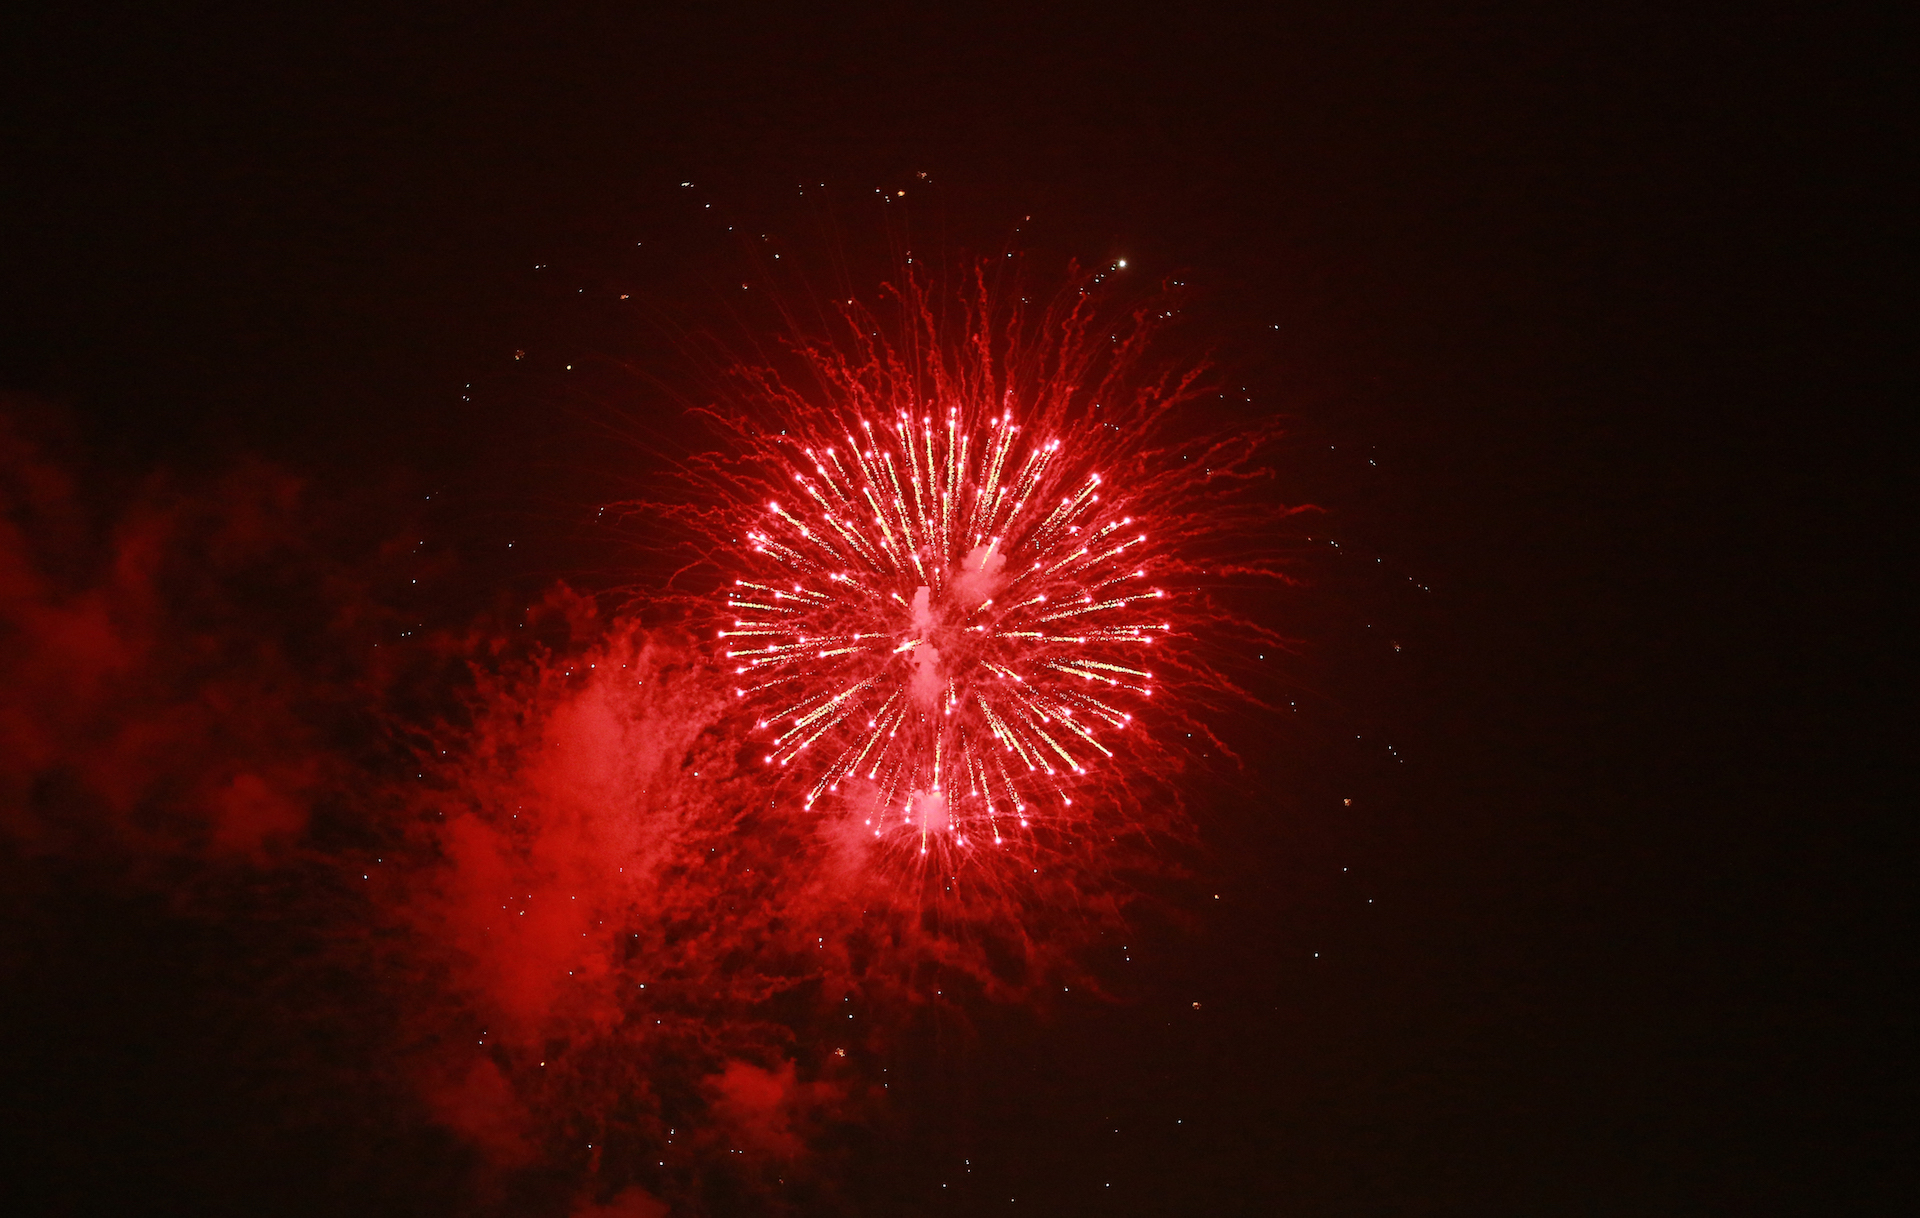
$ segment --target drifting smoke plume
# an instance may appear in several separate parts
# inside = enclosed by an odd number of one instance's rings
[[[730,446],[686,464],[691,497],[634,511],[692,539],[699,556],[671,590],[623,612],[557,584],[500,611],[401,611],[399,566],[419,562],[420,530],[375,491],[343,498],[256,462],[194,484],[156,474],[109,503],[33,427],[0,418],[0,857],[13,911],[0,963],[18,985],[80,966],[63,948],[82,931],[23,915],[64,885],[72,919],[108,919],[132,958],[187,940],[227,971],[181,1028],[228,1027],[213,1055],[290,1064],[250,1076],[244,1109],[305,1114],[246,1137],[329,1135],[328,1163],[361,1163],[358,1188],[400,1196],[376,1166],[401,1142],[448,1174],[404,1210],[656,1215],[670,1206],[818,1211],[836,1202],[816,1156],[885,1112],[880,1068],[905,1010],[1029,999],[1080,977],[1076,950],[1121,915],[1185,829],[1176,780],[1209,709],[1247,697],[1230,675],[1236,648],[1275,637],[1238,619],[1213,594],[1228,577],[1282,578],[1267,526],[1286,510],[1259,501],[1261,435],[1213,438],[1169,425],[1203,383],[1192,367],[1148,365],[1147,339],[1175,310],[1171,298],[1117,311],[1087,276],[1032,315],[977,275],[951,301],[908,279],[885,317],[849,303],[834,333],[796,334],[787,367],[737,366],[734,392],[709,411]],[[225,1126],[182,1154],[228,1155]],[[136,1036],[123,1016],[101,1035]]]
[[[286,1078],[235,1103],[360,1128],[368,1113],[330,1110],[352,1098],[382,1114],[353,1151],[368,1160],[435,1127],[458,1136],[482,1169],[422,1203],[420,1213],[507,1207],[525,1171],[562,1169],[581,1206],[637,1215],[713,1193],[802,1202],[825,1186],[809,1174],[805,1152],[866,1102],[845,1031],[832,1044],[800,1038],[828,967],[767,898],[773,843],[737,831],[753,810],[716,723],[721,696],[686,637],[603,616],[591,600],[557,586],[520,619],[421,630],[380,599],[402,544],[356,537],[353,509],[270,467],[245,465],[200,486],[150,477],[111,513],[14,418],[0,415],[0,661],[0,848],[12,915],[0,957],[21,1018],[36,987],[92,958],[51,915],[50,876],[85,898],[86,918],[124,911],[112,933],[154,946],[207,940],[236,978],[203,999],[194,1021],[235,1028],[220,1051],[285,1061]],[[289,1046],[317,1036],[357,1049],[295,1066]],[[160,1017],[149,1009],[106,1032],[133,1039]],[[774,1011],[773,1001],[811,982],[810,996]],[[118,1048],[94,1042],[71,1050],[90,1061]],[[193,1171],[178,1155],[153,1171]]]

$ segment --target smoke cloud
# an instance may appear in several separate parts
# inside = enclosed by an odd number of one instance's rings
[[[472,1166],[449,1206],[508,1211],[532,1181],[565,1181],[577,1214],[656,1215],[718,1187],[767,1201],[808,1195],[807,1153],[866,1092],[830,1047],[795,1042],[806,1002],[776,1018],[768,1002],[818,980],[828,964],[799,954],[799,926],[765,898],[779,861],[745,822],[766,804],[738,772],[717,685],[686,636],[601,612],[593,599],[556,585],[514,622],[483,619],[421,630],[377,594],[402,538],[355,535],[351,510],[283,471],[251,463],[193,482],[154,474],[113,497],[92,489],[52,442],[3,413],[0,420],[0,870],[16,904],[51,883],[85,884],[95,909],[157,907],[152,920],[116,929],[159,951],[193,941],[257,982],[205,994],[207,1021],[243,1026],[230,1051],[338,1032],[351,1019],[359,1047],[350,1058],[302,1063],[303,1077],[245,1097],[257,1117],[298,1108],[305,1088],[374,1095],[402,1126],[455,1139]],[[29,960],[73,958],[84,930],[43,914],[11,918],[0,947],[0,984],[30,1003]],[[106,1015],[106,1037],[139,1036],[132,1012]],[[354,1015],[319,996],[345,985]],[[114,1053],[113,1045],[74,1046],[75,1056]],[[47,981],[44,1002],[72,1002]]]
[[[84,1144],[93,1127],[50,1120],[83,1064],[120,1051],[139,1059],[157,995],[191,994],[161,1053],[206,1027],[225,1029],[198,1053],[232,1076],[200,1143],[148,1166],[160,1181],[200,1160],[226,1173],[236,1130],[325,1149],[327,1188],[399,1197],[431,1161],[441,1182],[406,1212],[555,1213],[630,1218],[719,1205],[809,1213],[837,1207],[822,1156],[887,1113],[880,1065],[902,1016],[926,1006],[1058,992],[1076,945],[1113,904],[1061,846],[1013,890],[995,875],[936,872],[883,850],[859,818],[818,819],[766,781],[705,650],[681,629],[606,610],[598,599],[557,583],[512,607],[427,620],[402,597],[423,532],[378,491],[351,500],[256,461],[196,479],[156,473],[103,490],[52,434],[0,413],[0,881],[8,891],[0,974],[32,1036],[71,1038],[15,1097],[54,1147]],[[89,963],[102,918],[131,959],[183,959],[129,1001],[112,1000]],[[953,583],[960,603],[991,597],[1003,559],[977,550]],[[942,795],[924,791],[907,814],[932,830],[948,816]],[[910,657],[938,699],[941,655],[929,642]],[[923,588],[911,607],[915,629],[931,636],[942,612]],[[74,1001],[98,1003],[93,1023],[67,1026]],[[96,1169],[80,1165],[58,1187],[85,1191]]]

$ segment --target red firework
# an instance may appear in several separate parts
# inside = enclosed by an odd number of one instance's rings
[[[1117,806],[1166,758],[1165,729],[1230,684],[1202,657],[1201,635],[1224,624],[1198,586],[1202,574],[1222,574],[1216,551],[1235,529],[1258,438],[1168,443],[1169,413],[1203,396],[1200,366],[1147,367],[1148,338],[1178,310],[1168,296],[1123,312],[1107,301],[1101,275],[1078,276],[1045,308],[1028,312],[1015,291],[996,295],[978,273],[955,298],[942,300],[917,279],[886,293],[886,316],[847,300],[828,335],[793,342],[793,365],[736,369],[746,390],[723,420],[740,450],[703,468],[702,480],[731,506],[701,515],[735,575],[723,588],[714,633],[738,702],[752,713],[761,763],[796,783],[802,803],[848,817],[864,835],[924,852],[991,849],[1032,833],[1037,823],[1080,823],[1101,791]],[[1173,699],[1155,697],[1167,676],[1179,679]],[[1270,574],[1257,558],[1236,569]]]
[[[1049,783],[1115,755],[1100,736],[1127,729],[1136,700],[1153,696],[1146,650],[1170,624],[1141,617],[1165,593],[1147,582],[1148,536],[1100,496],[1100,473],[1074,474],[1059,437],[1021,441],[1011,408],[984,420],[960,403],[947,402],[941,422],[900,410],[889,426],[857,417],[840,444],[810,443],[799,454],[813,465],[792,475],[805,504],[802,517],[769,500],[764,526],[747,534],[755,553],[772,558],[780,585],[739,578],[726,606],[743,614],[718,636],[739,641],[725,653],[743,680],[737,696],[769,699],[775,707],[756,727],[774,732],[766,762],[783,766],[825,744],[807,804],[851,779],[875,783],[881,809],[899,802],[899,825],[918,832],[923,852],[931,833],[951,831],[962,846],[969,826],[1001,840],[1002,820],[1025,822],[1025,784]]]

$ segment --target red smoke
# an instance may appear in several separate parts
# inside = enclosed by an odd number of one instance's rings
[[[72,472],[26,435],[13,417],[0,413],[0,624],[0,812],[13,843],[28,850],[61,850],[86,840],[87,849],[124,851],[130,861],[179,854],[263,862],[284,852],[305,828],[308,803],[331,760],[314,748],[315,723],[300,704],[326,698],[329,673],[300,670],[287,653],[285,635],[334,625],[321,620],[257,620],[233,588],[241,573],[325,586],[332,575],[298,540],[299,483],[281,472],[246,464],[191,493],[158,476],[144,482],[110,521],[95,522],[101,505],[80,495]]]
[[[771,997],[822,978],[821,952],[800,953],[800,925],[766,897],[775,879],[757,836],[739,831],[752,800],[715,725],[716,692],[685,638],[600,614],[592,600],[557,586],[519,620],[403,633],[398,615],[371,593],[398,544],[357,543],[329,520],[353,514],[283,472],[249,464],[195,484],[148,476],[109,505],[13,418],[0,415],[0,774],[0,842],[10,874],[77,865],[119,894],[156,894],[183,928],[227,925],[236,883],[325,940],[323,956],[290,967],[372,988],[399,1012],[381,1062],[341,1065],[390,1074],[414,1093],[421,1118],[456,1133],[482,1155],[479,1200],[499,1204],[516,1169],[560,1168],[591,1213],[660,1213],[654,1198],[696,1198],[720,1169],[749,1189],[801,1186],[808,1142],[863,1084],[829,1080],[824,1050],[763,1010]],[[251,1014],[302,1025],[313,1013],[286,1009]],[[262,959],[262,979],[290,965]]]
[[[384,1096],[386,1129],[438,1131],[464,1148],[474,1209],[510,1211],[538,1192],[541,1208],[629,1218],[746,1197],[803,1211],[829,1205],[833,1187],[812,1164],[852,1126],[884,1117],[879,1069],[907,1009],[1029,999],[1091,983],[1075,965],[1077,948],[1118,919],[1141,874],[1171,868],[1161,848],[1180,828],[1172,746],[1144,741],[1101,792],[1105,807],[1052,818],[992,867],[943,851],[924,866],[894,866],[856,816],[816,815],[796,791],[770,784],[711,643],[555,584],[509,612],[429,622],[398,607],[399,569],[422,533],[376,491],[345,498],[255,462],[193,481],[154,473],[117,490],[89,484],[47,435],[0,413],[0,854],[10,876],[78,872],[123,903],[158,902],[166,933],[221,943],[249,984],[230,997],[238,1020],[279,1024],[299,1044],[351,1029],[352,1055],[316,1054],[301,1067],[346,1093]],[[1098,441],[1179,549],[1155,550],[1159,573],[1187,599],[1174,615],[1204,638],[1157,661],[1189,682],[1172,717],[1239,695],[1206,650],[1234,636],[1201,587],[1211,568],[1197,506],[1178,508],[1147,452]],[[1192,480],[1216,528],[1231,526],[1255,440],[1160,451],[1198,457],[1220,476]],[[911,784],[922,823],[942,834],[980,810]],[[1240,542],[1236,569],[1274,576],[1275,564]],[[1061,415],[1081,436],[1095,436],[1099,421]],[[726,513],[726,499],[692,507],[692,519]],[[724,453],[700,468],[708,482],[726,473]]]

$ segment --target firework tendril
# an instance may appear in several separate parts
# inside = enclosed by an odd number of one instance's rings
[[[1203,362],[1153,363],[1150,341],[1180,310],[1169,289],[1132,308],[1116,308],[1104,275],[1073,273],[1065,289],[1036,309],[977,269],[946,293],[909,274],[873,307],[841,300],[811,335],[798,326],[780,357],[734,363],[728,400],[711,411],[730,446],[691,465],[706,556],[723,574],[704,616],[759,765],[806,810],[841,818],[882,849],[937,856],[940,864],[1134,814],[1143,791],[1180,766],[1194,743],[1225,752],[1199,717],[1207,708],[1252,697],[1219,661],[1240,641],[1279,646],[1279,637],[1220,608],[1215,591],[1245,577],[1283,578],[1284,559],[1260,526],[1280,512],[1252,489],[1272,476],[1257,459],[1272,430],[1206,432],[1218,393]]]

